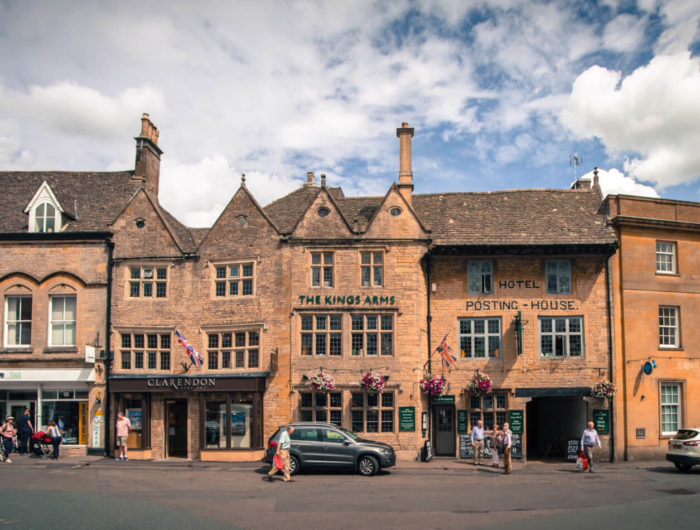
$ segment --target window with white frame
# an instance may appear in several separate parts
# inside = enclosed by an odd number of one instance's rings
[[[6,299],[5,324],[5,345],[9,347],[31,346],[32,308],[32,296],[8,296]]]
[[[327,423],[332,423],[342,427],[342,392],[300,392],[300,421],[313,421]]]
[[[338,356],[342,355],[342,314],[306,314],[301,316],[301,355],[329,355]]]
[[[382,287],[384,282],[383,280],[384,274],[383,260],[384,254],[380,251],[376,251],[372,252],[361,252],[361,285],[364,287]]]
[[[169,333],[121,333],[121,368],[124,370],[141,369],[169,371],[171,366],[171,337]]]
[[[499,357],[502,349],[501,317],[495,318],[459,318],[459,327],[460,354],[461,358],[472,358]]]
[[[253,262],[247,262],[222,265],[216,265],[216,270],[215,293],[217,297],[253,296],[254,292],[254,280],[255,268]]]
[[[672,435],[676,433],[681,425],[681,384],[677,383],[660,382],[661,432],[662,435]]]
[[[311,252],[311,276],[312,286],[317,287],[333,287],[334,283],[334,252]]]
[[[663,274],[672,274],[676,273],[676,243],[665,241],[656,241],[656,272]]]
[[[491,261],[481,260],[470,260],[468,263],[468,294],[489,294],[493,293],[493,264]]]
[[[393,355],[394,331],[393,314],[351,314],[351,349],[352,355]]]
[[[50,335],[50,346],[74,346],[76,343],[76,315],[77,297],[74,295],[56,295],[51,296]]]
[[[680,347],[679,318],[679,308],[672,306],[659,306],[659,348],[676,348]]]
[[[34,232],[52,232],[56,231],[56,209],[50,202],[44,202],[35,207],[34,214]]]
[[[130,270],[129,295],[132,298],[167,298],[167,289],[168,271],[167,267],[139,266],[132,266]]]
[[[583,356],[584,350],[583,317],[539,317],[540,343],[540,355],[543,357],[579,357]]]
[[[572,283],[571,260],[548,260],[545,262],[546,276],[546,286],[547,293],[554,294],[565,294],[572,293]]]
[[[387,432],[394,432],[394,426],[395,404],[394,393],[389,391],[380,393],[364,392],[352,392],[351,412],[352,418],[352,430],[355,432],[366,432],[370,433]]]

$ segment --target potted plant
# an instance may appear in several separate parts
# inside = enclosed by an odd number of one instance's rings
[[[591,392],[593,396],[598,398],[605,399],[611,399],[616,396],[617,388],[612,382],[600,380],[591,387]]]
[[[382,392],[386,385],[386,378],[383,376],[374,374],[374,372],[370,370],[363,374],[362,378],[360,383],[361,387],[368,391],[380,393]]]
[[[335,384],[334,379],[331,375],[324,374],[322,370],[320,370],[309,377],[309,384],[313,390],[318,391],[325,392],[335,389]]]
[[[445,391],[446,387],[446,381],[442,377],[434,376],[430,374],[424,374],[423,378],[420,381],[420,387],[422,391],[430,395],[435,396],[439,396]]]
[[[470,380],[467,386],[467,391],[477,396],[491,392],[493,388],[492,380],[490,378],[487,373],[482,373],[477,369],[474,374]]]

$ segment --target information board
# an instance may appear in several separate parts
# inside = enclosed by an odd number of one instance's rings
[[[466,459],[469,458],[474,458],[474,449],[472,445],[470,435],[466,434],[459,436],[459,444],[460,458]]]
[[[595,428],[599,434],[606,435],[610,434],[610,419],[609,410],[605,409],[593,409],[593,419]]]
[[[515,434],[524,434],[524,410],[510,410],[508,414],[509,418],[510,430]]]
[[[415,407],[399,407],[399,431],[415,431]]]
[[[579,453],[579,445],[580,441],[577,439],[575,440],[568,440],[567,445],[567,461],[576,461]]]
[[[468,410],[457,410],[457,423],[458,433],[468,433]]]
[[[422,452],[421,457],[424,462],[428,462],[433,459],[432,446],[430,440],[426,440]]]
[[[522,438],[521,434],[517,434],[513,433],[512,438],[511,458],[522,458],[523,454],[522,449]]]

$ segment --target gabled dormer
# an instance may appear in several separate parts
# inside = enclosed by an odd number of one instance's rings
[[[29,214],[28,227],[28,232],[57,232],[61,231],[64,211],[48,183],[44,181],[35,194],[23,212]]]

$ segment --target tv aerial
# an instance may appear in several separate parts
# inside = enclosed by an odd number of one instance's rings
[[[583,160],[582,153],[574,153],[570,155],[570,165],[572,165],[574,169],[574,182],[576,182],[577,178],[577,166],[581,165],[581,164]]]

